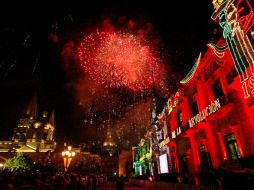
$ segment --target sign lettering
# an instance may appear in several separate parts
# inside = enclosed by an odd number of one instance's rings
[[[200,112],[189,120],[189,124],[190,128],[191,128],[198,123],[202,121],[207,117],[221,108],[220,101],[219,103],[219,98],[218,98],[213,102]]]

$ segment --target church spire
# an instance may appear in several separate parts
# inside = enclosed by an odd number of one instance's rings
[[[106,139],[103,144],[104,149],[107,151],[108,151],[109,155],[112,156],[113,156],[114,153],[117,146],[112,137],[111,131],[109,127],[109,125],[107,131]]]
[[[55,118],[54,109],[51,114],[49,119],[49,123],[54,126],[55,126]]]
[[[25,109],[23,114],[24,116],[29,118],[31,119],[35,119],[37,117],[38,111],[38,106],[37,93],[33,93],[35,94],[33,96],[29,103]]]

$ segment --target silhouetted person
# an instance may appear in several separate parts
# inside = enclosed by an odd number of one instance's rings
[[[96,177],[94,176],[93,175],[92,180],[93,190],[95,190],[96,189],[97,181]]]
[[[120,176],[120,178],[119,176],[116,180],[116,189],[119,190],[123,190],[124,184],[124,178]]]

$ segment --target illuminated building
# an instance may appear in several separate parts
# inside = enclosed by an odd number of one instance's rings
[[[169,98],[162,112],[157,115],[159,126],[166,122],[168,133],[160,143],[159,147],[167,145],[169,149],[168,158],[169,173],[177,172],[188,175],[193,183],[196,176],[211,169],[216,169],[222,166],[230,170],[235,170],[253,166],[246,166],[247,160],[254,155],[254,121],[253,117],[254,107],[254,43],[254,8],[253,1],[245,0],[213,0],[215,12],[212,18],[218,21],[223,30],[223,35],[224,39],[220,39],[216,44],[208,44],[208,49],[203,54],[201,53],[189,73],[180,81],[181,86],[175,94]]]
[[[223,36],[227,43],[228,48],[234,61],[236,69],[239,75],[241,83],[245,98],[249,98],[253,94],[251,91],[253,87],[254,71],[254,2],[251,0],[213,0],[212,2],[214,6],[215,11],[212,17],[215,21],[219,21],[219,23],[223,30]]]
[[[133,176],[138,177],[136,176],[148,177],[152,175],[152,150],[150,140],[149,138],[142,138],[138,145],[132,147],[133,163]]]
[[[0,141],[0,152],[46,152],[50,151],[53,152],[56,146],[56,142],[54,140],[54,133],[55,127],[54,116],[54,112],[53,110],[49,116],[48,112],[44,109],[38,116],[37,95],[34,95],[33,97],[24,111],[24,112],[18,123],[17,127],[14,130],[13,134],[12,141]]]
[[[174,96],[169,99],[163,110],[158,116],[159,123],[166,122],[169,130],[168,141],[163,143],[169,147],[169,155],[170,169],[182,173],[188,173],[193,181],[195,176],[201,172],[205,172],[211,169],[218,168],[222,166],[232,169],[241,169],[243,158],[250,157],[254,152],[254,127],[253,122],[254,98],[245,99],[241,86],[241,81],[235,68],[234,62],[224,40],[219,40],[217,44],[208,44],[208,49],[204,55],[200,54],[196,62],[184,79],[179,82],[183,85]]]
[[[116,150],[117,146],[115,142],[114,142],[112,138],[111,131],[110,132],[109,127],[107,131],[107,135],[106,139],[103,144],[103,148],[108,152],[110,156],[113,156]]]
[[[151,112],[151,125],[147,127],[147,129],[146,133],[142,139],[141,137],[141,139],[137,146],[133,146],[132,148],[133,164],[133,176],[137,177],[137,176],[145,178],[147,178],[151,176],[157,175],[158,171],[157,166],[158,166],[159,142],[160,139],[158,135],[161,133],[161,129],[158,124],[157,121],[157,113],[156,100],[156,96],[154,80],[153,81],[152,95]],[[152,78],[153,80],[153,76],[152,74]]]
[[[110,180],[115,177],[119,174],[119,151],[117,145],[114,141],[110,130],[110,126],[108,126],[108,128],[105,141],[103,143],[103,151],[107,154],[102,157],[102,166],[104,175],[108,177],[109,181]]]

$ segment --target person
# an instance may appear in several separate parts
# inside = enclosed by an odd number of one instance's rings
[[[96,188],[97,182],[96,176],[92,176],[92,180],[93,190],[97,189]]]
[[[77,189],[80,190],[85,190],[85,187],[82,180],[82,176],[79,174],[76,179],[77,183]]]
[[[89,190],[90,188],[90,183],[89,176],[86,176],[86,190]]]
[[[124,178],[121,176],[117,178],[116,181],[116,189],[119,190],[123,190],[124,184]]]

